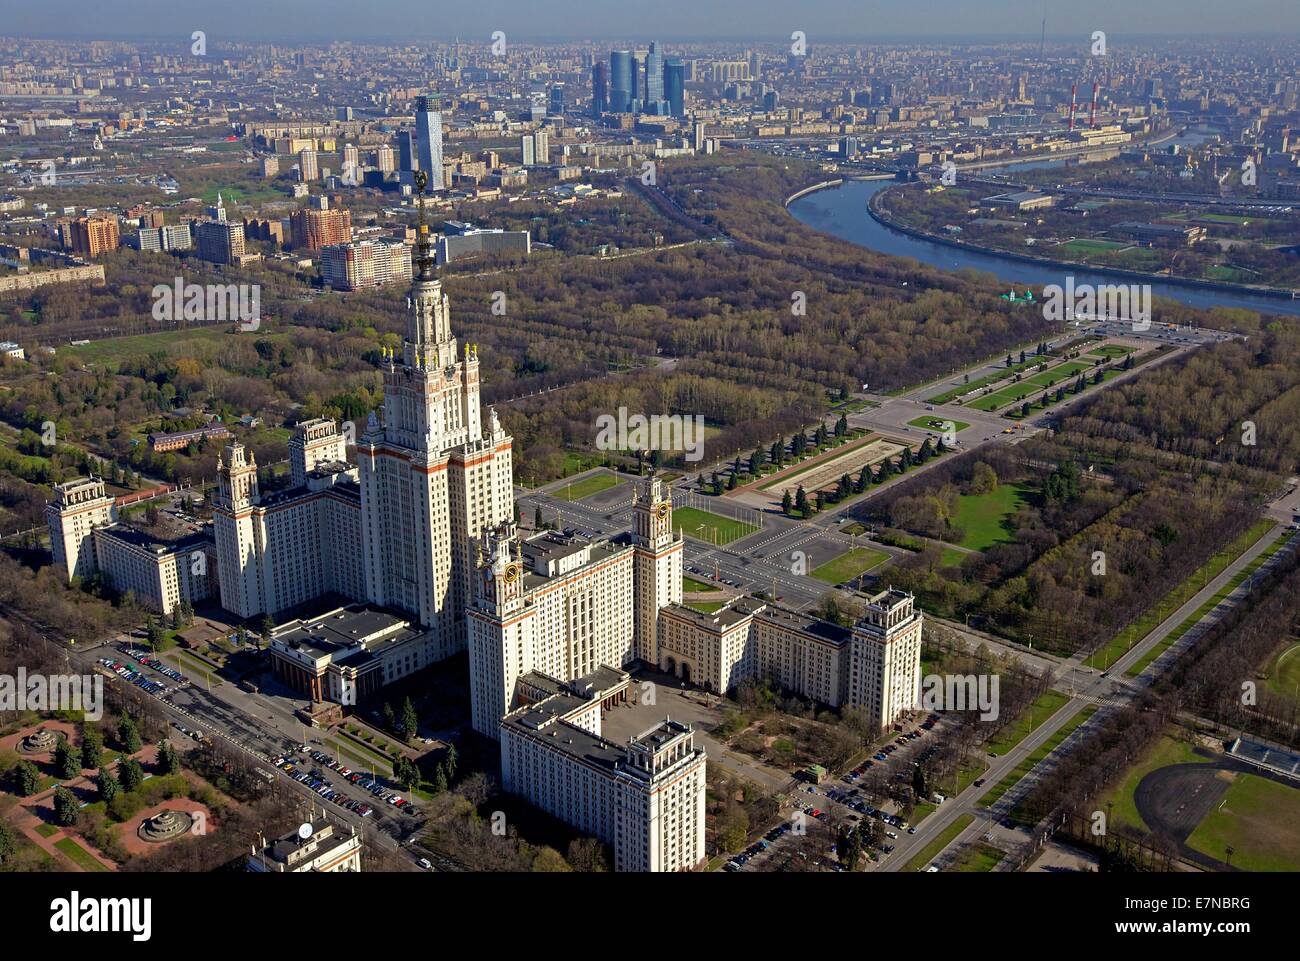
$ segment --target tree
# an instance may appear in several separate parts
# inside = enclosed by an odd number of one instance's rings
[[[181,765],[179,753],[167,739],[160,744],[159,755],[159,762],[162,770],[169,775],[180,773]]]
[[[836,437],[843,437],[847,435],[849,428],[846,414],[842,413],[835,424],[834,432]]]
[[[148,620],[146,629],[148,642],[152,651],[156,652],[159,651],[165,639],[165,634],[161,621],[151,616]]]
[[[404,701],[402,711],[401,729],[404,736],[409,739],[415,737],[418,730],[418,716],[409,695]]]
[[[924,769],[918,764],[913,770],[912,784],[913,792],[918,799],[924,799],[929,797]]]
[[[12,776],[16,791],[21,796],[27,797],[36,793],[41,780],[40,772],[32,762],[25,760],[20,760],[12,770]]]
[[[574,839],[569,845],[566,854],[566,860],[571,866],[574,871],[590,873],[603,873],[609,871],[608,862],[602,845],[595,838],[587,837]]]
[[[1031,412],[1031,408],[1029,402],[1023,402],[1021,409],[1021,414],[1023,418],[1029,417]]]
[[[539,530],[543,529],[543,519],[541,506],[539,504],[535,506],[533,525],[534,529]]]
[[[784,514],[788,516],[791,512],[793,505],[791,495],[788,489],[783,492],[782,503],[782,510]]]
[[[0,822],[0,866],[11,861],[17,849],[16,839],[11,829],[4,822]]]
[[[96,777],[96,783],[100,799],[107,805],[111,804],[118,795],[120,790],[120,785],[109,770],[101,768]]]
[[[55,766],[60,779],[67,780],[79,776],[81,768],[79,753],[73,749],[66,739],[60,739],[54,753]]]
[[[434,787],[434,794],[440,794],[446,792],[449,787],[447,774],[444,765],[440,763],[437,767],[435,772]]]
[[[808,517],[809,507],[807,494],[802,485],[800,485],[797,490],[795,498],[795,508],[799,513],[801,517]]]
[[[91,770],[100,768],[102,764],[103,736],[98,727],[90,725],[85,725],[82,732],[81,755],[81,765],[83,769]]]
[[[117,779],[124,791],[130,792],[136,789],[144,780],[144,774],[143,769],[139,762],[132,759],[124,759],[119,764],[117,770]]]
[[[142,748],[142,742],[136,724],[129,714],[124,714],[119,724],[118,731],[118,740],[126,754],[134,754]]]
[[[381,712],[385,728],[392,732],[396,732],[396,722],[394,710],[389,702],[384,702]]]
[[[61,784],[55,791],[54,798],[55,817],[58,824],[65,826],[71,826],[76,822],[79,811],[79,804],[74,794]]]
[[[981,495],[993,493],[998,489],[999,479],[995,470],[987,462],[980,461],[973,466],[969,490],[972,495]]]
[[[454,744],[449,744],[443,763],[446,768],[449,781],[454,781],[458,763],[458,754]]]
[[[264,615],[260,623],[259,633],[262,645],[269,647],[271,641],[271,637],[275,627],[274,622],[269,615]]]

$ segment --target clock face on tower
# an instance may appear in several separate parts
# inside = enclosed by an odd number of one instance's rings
[[[660,503],[655,510],[656,516],[661,520],[667,519],[670,511],[670,503],[666,501]]]
[[[519,564],[515,563],[511,563],[504,569],[503,578],[506,584],[513,584],[518,580],[521,574],[521,569]]]

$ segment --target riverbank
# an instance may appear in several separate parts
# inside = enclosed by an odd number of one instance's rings
[[[1289,300],[1296,300],[1296,293],[1290,289],[1179,277],[1063,259],[1025,254],[993,247],[987,247],[924,231],[892,218],[881,209],[881,198],[888,194],[890,190],[881,190],[870,198],[867,205],[868,214],[882,226],[925,241],[988,256],[1005,258],[1035,265],[1085,271],[1179,286],[1231,293],[1238,293]],[[907,185],[899,185],[898,189],[906,189]]]

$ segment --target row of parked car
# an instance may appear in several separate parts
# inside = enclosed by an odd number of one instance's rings
[[[110,658],[99,658],[98,662],[124,679],[134,684],[149,693],[157,697],[162,697],[169,689],[161,683],[153,680],[123,663]]]
[[[128,644],[123,643],[118,646],[120,651],[128,656],[177,682],[178,686],[189,683],[189,679],[184,675],[156,657],[148,656],[139,656],[135,649]]]
[[[318,770],[307,772],[299,770],[293,762],[283,758],[276,758],[273,763],[301,783],[306,785],[325,800],[352,811],[363,817],[370,817],[373,813],[373,808],[368,804],[352,798],[340,791],[336,791]]]
[[[730,872],[738,871],[751,859],[769,848],[791,830],[791,824],[783,822],[769,831],[764,838],[757,841],[745,850],[728,861],[724,866],[724,870]]]

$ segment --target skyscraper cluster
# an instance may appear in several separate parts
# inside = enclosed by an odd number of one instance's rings
[[[658,116],[684,117],[685,65],[679,58],[665,58],[659,41],[652,41],[642,58],[629,49],[611,51],[608,72],[601,63],[594,66],[592,72],[593,113],[637,113]]]

